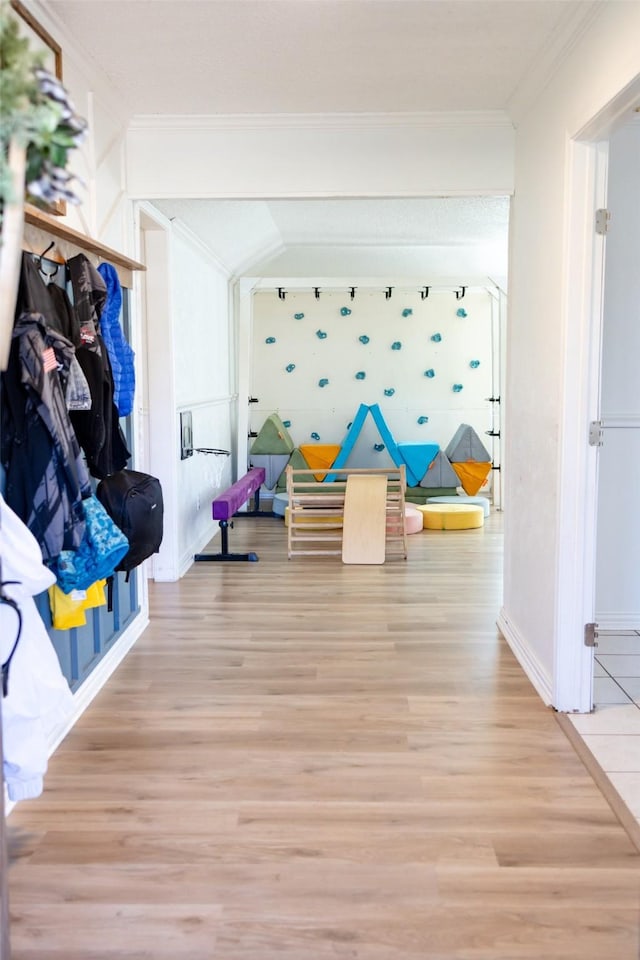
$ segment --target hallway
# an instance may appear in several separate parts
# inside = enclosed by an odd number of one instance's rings
[[[548,708],[543,705],[494,625],[501,602],[502,516],[494,513],[483,530],[423,533],[409,538],[409,558],[371,567],[345,566],[333,559],[286,560],[286,533],[280,520],[240,518],[231,534],[232,548],[256,550],[260,563],[197,564],[177,583],[150,584],[152,624],[52,758],[41,799],[20,804],[9,820],[13,960],[427,960],[637,960],[640,952],[640,858]]]

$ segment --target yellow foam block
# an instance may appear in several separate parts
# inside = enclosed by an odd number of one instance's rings
[[[308,444],[306,445],[300,445],[299,449],[310,469],[331,467],[335,461],[341,449],[341,445],[325,444]],[[314,473],[315,479],[319,482],[323,482],[326,473]]]
[[[335,527],[342,527],[343,523],[343,518],[342,514],[330,514],[328,511],[327,514],[322,516],[312,516],[306,517],[303,515],[298,514],[296,522],[302,524],[320,528],[327,525],[331,525]],[[288,504],[285,508],[284,518],[285,524],[288,528],[290,511]]]
[[[469,496],[475,496],[481,488],[489,474],[492,466],[490,462],[469,461],[455,462],[451,464],[460,481],[463,488]]]
[[[478,528],[484,526],[484,511],[482,507],[474,505],[442,504],[432,504],[416,505],[416,508],[423,514],[423,528],[434,530],[456,530]]]

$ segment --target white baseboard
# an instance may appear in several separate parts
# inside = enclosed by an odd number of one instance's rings
[[[74,707],[70,715],[57,727],[50,732],[47,756],[51,757],[57,748],[123,660],[149,624],[148,610],[141,610],[137,616],[101,660],[73,696]],[[9,814],[17,802],[10,801],[5,793],[5,816]]]
[[[614,612],[601,611],[601,612],[596,611],[595,619],[600,630],[614,631],[619,630],[619,631],[640,630],[640,611]]]
[[[553,681],[527,642],[509,618],[503,607],[497,621],[497,626],[532,684],[546,705],[553,704]]]

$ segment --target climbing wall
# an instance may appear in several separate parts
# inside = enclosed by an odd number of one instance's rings
[[[341,444],[361,404],[378,405],[395,441],[400,445],[435,444],[444,450],[461,423],[470,424],[482,438],[491,425],[491,407],[486,399],[492,394],[491,298],[488,292],[468,292],[458,301],[452,291],[432,291],[424,300],[418,290],[409,294],[394,292],[388,299],[382,291],[356,291],[354,299],[346,292],[289,293],[281,300],[276,291],[263,291],[254,296],[251,394],[260,402],[251,405],[251,430],[258,432],[266,419],[276,410],[297,446],[313,444]],[[367,416],[348,460],[351,467],[385,467],[394,462],[372,416]],[[412,460],[417,448],[406,446],[405,455]]]

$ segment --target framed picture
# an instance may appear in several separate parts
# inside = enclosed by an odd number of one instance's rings
[[[20,0],[10,0],[10,6],[17,15],[21,35],[28,39],[32,50],[43,54],[43,66],[53,75],[62,81],[62,50],[60,46],[42,25],[35,18]],[[60,200],[45,206],[45,211],[63,217],[66,213],[66,201]]]

